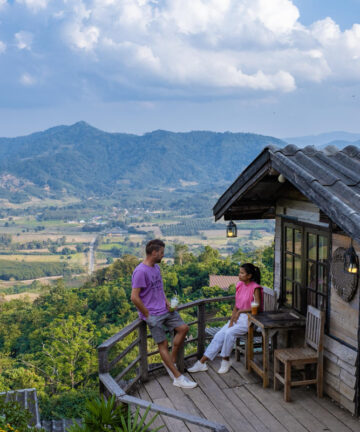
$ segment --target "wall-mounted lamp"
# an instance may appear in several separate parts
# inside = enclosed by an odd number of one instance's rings
[[[238,237],[237,236],[237,228],[236,224],[232,221],[230,221],[228,225],[227,224],[226,234],[228,238]]]
[[[357,255],[355,250],[352,245],[353,241],[351,239],[351,244],[349,248],[346,251],[344,255],[344,272],[347,273],[354,274],[358,274],[359,272],[359,259]]]
[[[278,182],[281,183],[285,183],[286,179],[283,175],[284,174],[280,174],[278,177]]]

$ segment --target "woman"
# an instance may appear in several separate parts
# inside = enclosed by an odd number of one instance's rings
[[[239,277],[239,281],[236,286],[235,303],[231,318],[220,330],[215,336],[207,348],[202,358],[195,363],[188,371],[192,373],[208,370],[206,360],[213,360],[219,352],[222,359],[221,366],[217,373],[223,374],[228,372],[231,366],[230,355],[234,346],[235,341],[237,337],[246,334],[248,330],[248,320],[247,313],[251,311],[251,303],[254,299],[260,306],[260,310],[262,310],[262,288],[260,285],[260,272],[259,268],[250,263],[245,263],[240,266]]]

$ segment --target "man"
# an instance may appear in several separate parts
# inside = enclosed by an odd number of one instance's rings
[[[175,386],[186,388],[193,388],[197,386],[196,382],[190,380],[179,372],[175,364],[176,359],[179,348],[183,343],[189,328],[184,322],[177,311],[170,311],[170,304],[165,295],[162,278],[159,265],[164,255],[165,243],[158,239],[148,241],[146,248],[146,259],[135,268],[132,277],[132,290],[131,299],[138,310],[140,318],[145,320],[151,332],[153,338],[158,346],[160,355],[167,370]],[[170,331],[175,330],[176,334],[173,341],[173,346],[171,355],[170,355],[164,326]]]

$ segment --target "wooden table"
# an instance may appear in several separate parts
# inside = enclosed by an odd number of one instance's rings
[[[290,311],[278,311],[274,312],[262,312],[256,315],[248,314],[247,358],[247,365],[248,371],[254,370],[263,380],[263,388],[268,387],[269,383],[269,346],[270,338],[277,335],[278,331],[286,331],[300,329],[305,327],[306,319],[296,312]],[[262,360],[262,367],[255,363],[254,358],[254,349],[253,345],[254,333],[254,328],[257,328],[262,334],[262,349],[263,353]]]

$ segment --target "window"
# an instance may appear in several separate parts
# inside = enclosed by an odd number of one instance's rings
[[[283,220],[283,245],[282,260],[283,264],[282,281],[282,300],[284,304],[289,306],[305,315],[308,303],[320,309],[325,310],[327,305],[328,285],[329,234],[327,231],[324,231],[306,224],[294,223]]]

